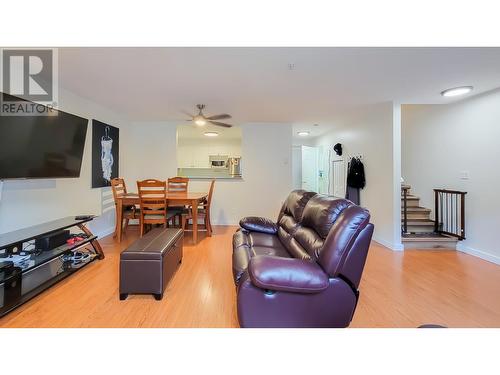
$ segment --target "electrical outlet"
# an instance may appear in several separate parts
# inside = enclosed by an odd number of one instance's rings
[[[469,172],[470,171],[460,171],[460,179],[463,180],[468,180],[470,179]]]

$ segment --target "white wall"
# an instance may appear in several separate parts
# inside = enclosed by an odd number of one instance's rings
[[[241,146],[242,164],[242,179],[230,180],[217,180],[212,205],[212,223],[222,225],[237,224],[242,217],[254,215],[276,218],[282,203],[292,188],[291,156],[292,152],[292,132],[290,124],[272,124],[257,123],[242,125],[242,142]],[[176,175],[177,165],[176,138],[176,122],[163,122],[161,123],[133,123],[128,127],[122,140],[125,151],[122,157],[124,167],[123,174],[129,186],[134,186],[136,180],[153,177],[163,179]],[[208,191],[209,181],[191,179],[190,184],[190,191]]]
[[[400,200],[399,183],[400,173],[399,134],[400,124],[398,114],[399,106],[389,101],[354,111],[342,117],[343,119],[333,126],[331,131],[316,138],[316,145],[328,150],[333,148],[336,143],[341,143],[343,147],[343,156],[347,162],[350,155],[362,155],[365,169],[366,181],[366,187],[360,191],[360,204],[370,210],[371,220],[375,225],[374,240],[394,250],[402,250],[400,230]],[[328,166],[324,164],[321,168],[328,172]]]
[[[63,217],[81,214],[101,214],[101,189],[91,189],[91,121],[89,121],[80,177],[68,179],[20,180],[4,181],[0,204],[0,233],[6,232],[38,224]],[[88,100],[73,94],[61,88],[59,94],[59,109],[86,118],[90,120],[94,118],[120,128],[127,122],[120,116]],[[101,235],[110,233],[114,228],[114,212],[111,210],[90,224],[91,229]],[[124,152],[120,144],[120,159]],[[120,167],[124,164],[120,161]]]
[[[500,89],[490,93],[474,97],[454,104],[444,105],[404,105],[402,112],[402,169],[405,182],[411,185],[413,193],[421,197],[421,205],[433,209],[433,188],[446,188],[466,191],[466,240],[460,243],[458,249],[500,264],[500,246],[497,233],[500,227],[500,201],[498,191],[500,184],[500,148],[498,144],[500,137]],[[470,178],[466,180],[460,179],[461,171],[468,171]]]

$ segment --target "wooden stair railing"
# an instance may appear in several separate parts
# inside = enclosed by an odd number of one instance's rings
[[[407,185],[401,185],[403,200],[403,217],[402,234],[408,233],[408,192],[411,186]]]
[[[463,240],[466,238],[465,225],[465,196],[467,192],[443,189],[434,189],[435,213],[435,232],[455,237],[459,240]]]

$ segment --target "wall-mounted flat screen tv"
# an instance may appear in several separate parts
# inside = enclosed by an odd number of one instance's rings
[[[87,130],[88,120],[84,118],[61,111],[52,109],[49,115],[30,115],[26,112],[18,114],[5,113],[5,106],[0,114],[0,179],[61,178],[72,178],[80,176],[81,167]],[[31,102],[0,92],[1,97],[0,104],[3,106],[19,104],[30,104]]]

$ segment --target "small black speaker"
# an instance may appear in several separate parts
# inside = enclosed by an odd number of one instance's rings
[[[59,230],[61,231],[54,232],[46,236],[39,238],[35,240],[35,249],[43,251],[51,250],[62,245],[66,243],[70,235],[70,230]]]

